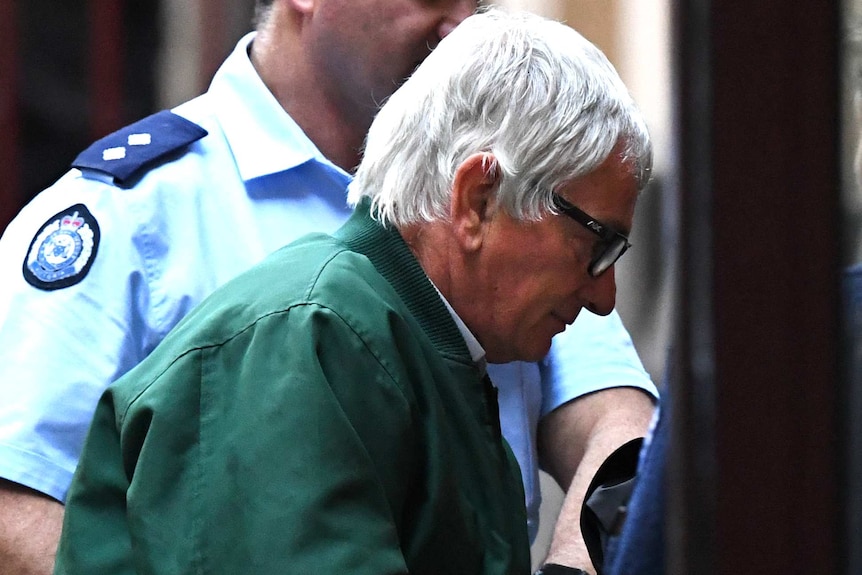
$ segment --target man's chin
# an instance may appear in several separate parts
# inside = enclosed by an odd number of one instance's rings
[[[514,361],[535,362],[543,360],[549,352],[551,345],[551,341],[549,337],[547,341],[541,344],[536,344],[539,342],[530,342],[532,345],[516,348],[511,348],[497,352],[486,349],[486,360],[490,363],[496,363],[498,364],[516,362]]]

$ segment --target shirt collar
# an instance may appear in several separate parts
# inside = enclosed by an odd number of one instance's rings
[[[216,116],[236,161],[239,173],[244,181],[292,169],[309,161],[315,161],[325,164],[339,172],[349,181],[350,177],[345,171],[331,163],[317,148],[279,103],[263,82],[251,63],[249,52],[255,33],[251,32],[243,37],[216,73],[208,90]]]

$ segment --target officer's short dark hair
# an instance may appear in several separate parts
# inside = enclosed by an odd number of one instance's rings
[[[254,27],[259,27],[262,23],[266,21],[268,14],[274,0],[255,0]]]

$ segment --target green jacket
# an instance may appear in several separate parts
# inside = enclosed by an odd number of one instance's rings
[[[313,235],[288,246],[216,292],[193,311],[145,361],[111,386],[101,399],[69,495],[55,573],[68,574],[358,574],[500,575],[529,573],[529,554],[523,493],[518,465],[500,434],[495,393],[482,380],[447,309],[398,233],[371,220],[365,203],[335,236]]]

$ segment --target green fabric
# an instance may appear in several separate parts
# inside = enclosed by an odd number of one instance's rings
[[[335,237],[312,235],[282,250],[226,286],[196,308],[143,363],[110,387],[101,400],[70,492],[55,574],[317,573],[352,574],[528,574],[529,555],[522,485],[516,461],[500,436],[495,394],[484,384],[449,313],[398,233],[373,222],[364,203]]]

